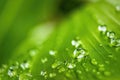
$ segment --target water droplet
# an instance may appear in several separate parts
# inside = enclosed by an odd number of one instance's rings
[[[74,58],[83,58],[83,54],[84,56],[86,52],[85,50],[81,48],[78,48],[74,50],[73,54]]]
[[[65,69],[66,68],[62,67],[60,68],[59,68],[58,72],[60,73],[65,71]]]
[[[49,76],[51,78],[55,77],[56,75],[56,73],[50,73]]]
[[[40,74],[42,76],[46,79],[47,79],[48,75],[46,71],[41,71]]]
[[[14,70],[19,68],[19,65],[13,65],[9,67],[11,68],[9,69],[13,69]]]
[[[4,64],[2,65],[5,70],[8,66]]]
[[[75,71],[79,74],[82,74],[82,71],[80,70]]]
[[[105,71],[104,74],[106,76],[110,76],[111,74],[111,72],[107,71]]]
[[[92,72],[95,73],[96,71],[96,69],[93,69]]]
[[[20,66],[23,70],[28,69],[30,65],[29,64],[27,61],[24,61],[24,62],[20,64]]]
[[[49,54],[53,56],[56,54],[56,51],[52,50],[51,51],[50,49]]]
[[[113,55],[111,54],[108,55],[109,58],[113,58]]]
[[[92,59],[91,62],[93,65],[97,65],[97,63],[96,59]]]
[[[102,64],[97,65],[100,67],[104,67],[104,65]]]
[[[38,50],[36,49],[33,49],[29,50],[30,57],[31,56],[35,56],[38,52]]]
[[[99,31],[105,33],[107,30],[106,25],[99,25],[98,28]]]
[[[87,68],[85,68],[85,71],[88,72],[90,70]]]
[[[105,61],[106,64],[110,64],[110,62],[109,61]]]
[[[70,72],[66,72],[65,75],[66,77],[71,78],[72,76]]]
[[[8,71],[8,75],[9,77],[13,77],[17,74],[16,73],[13,69],[9,69]]]
[[[117,39],[116,42],[117,42],[116,46],[119,47],[120,47],[120,39]]]
[[[103,64],[99,64],[98,67],[99,65],[99,69],[97,70],[101,71],[104,71],[105,69]]]
[[[32,77],[34,76],[30,73],[26,73],[26,74],[28,77]]]
[[[118,11],[120,11],[120,6],[118,4],[116,7],[117,12]]]
[[[75,46],[76,48],[80,46],[81,45],[81,41],[80,40],[76,41],[77,40],[72,40],[71,42],[72,46]]]
[[[45,71],[41,71],[40,74],[42,76],[44,76],[48,73]]]
[[[76,67],[76,65],[72,63],[68,63],[67,66],[69,69],[72,69]]]
[[[1,74],[6,70],[4,68],[0,68],[0,74]]]
[[[106,69],[104,67],[100,67],[99,70],[100,71],[104,71]]]
[[[108,31],[107,33],[107,37],[111,39],[114,38],[115,38],[115,33],[111,31]]]
[[[43,63],[45,63],[49,60],[46,58],[45,58],[41,59],[42,64]]]
[[[80,55],[78,55],[77,59],[78,57],[78,60],[84,57],[84,55],[82,54]]]
[[[24,74],[20,74],[18,80],[31,80],[32,76],[30,73],[26,73],[28,74],[25,73]]]
[[[95,74],[100,75],[101,73],[99,71]]]
[[[104,44],[99,44],[100,47],[104,46],[102,45]]]
[[[82,65],[85,69],[86,67],[86,63],[82,63]]]
[[[110,42],[111,46],[115,46],[116,44],[116,39],[112,38],[111,40],[110,38]]]
[[[53,69],[58,67],[61,63],[60,61],[55,61],[52,65],[52,67]]]

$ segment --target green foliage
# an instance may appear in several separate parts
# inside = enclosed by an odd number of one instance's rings
[[[47,0],[35,0],[25,1],[21,0],[15,1],[16,0],[6,1],[1,1],[2,3],[0,7],[1,8],[0,25],[0,66],[1,64],[0,73],[0,80],[9,80],[7,79],[14,80],[89,80],[120,80],[120,61],[119,63],[120,55],[120,22],[119,24],[120,18],[120,2],[116,0],[86,0],[84,1],[80,0],[70,0],[70,3],[65,1]],[[78,6],[68,7],[64,5],[72,5],[72,1]]]

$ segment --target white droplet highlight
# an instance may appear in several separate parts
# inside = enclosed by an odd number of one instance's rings
[[[72,46],[75,46],[76,48],[80,46],[81,45],[81,41],[79,40],[72,40],[71,42]]]
[[[69,69],[72,69],[76,67],[76,65],[72,63],[68,63],[67,66]]]
[[[41,71],[40,74],[42,76],[44,76],[48,73],[45,71]]]
[[[42,64],[43,63],[45,63],[49,60],[46,58],[45,58],[41,59]]]
[[[29,64],[29,63],[25,61],[26,62],[21,63],[20,66],[23,70],[28,69],[30,65]]]
[[[99,25],[98,28],[99,31],[105,33],[107,30],[106,25]]]
[[[49,54],[53,56],[56,54],[56,51],[52,50],[51,51],[50,49]]]
[[[118,11],[120,11],[120,6],[118,4],[116,7],[117,12]]]
[[[107,37],[111,39],[115,38],[115,33],[111,31],[108,31],[107,33]]]
[[[8,75],[9,77],[13,77],[17,74],[16,73],[13,69],[9,69],[8,71]]]

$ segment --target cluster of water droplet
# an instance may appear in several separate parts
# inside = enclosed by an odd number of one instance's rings
[[[17,62],[9,66],[10,65],[7,65],[3,66],[0,70],[0,76],[1,74],[0,78],[7,79],[12,78],[10,79],[24,80],[29,80],[32,76],[29,70],[30,66],[30,63],[28,61],[24,61],[20,63],[18,62]]]
[[[44,79],[55,78],[57,75],[62,74],[67,77],[71,77],[70,78],[74,75],[72,75],[75,71],[76,73],[76,75],[83,75],[81,74],[87,72],[86,75],[89,71],[90,74],[92,72],[95,76],[96,74],[96,77],[100,79],[104,76],[102,75],[109,76],[111,75],[111,72],[106,69],[104,64],[97,62],[97,60],[95,59],[91,59],[93,58],[89,57],[88,52],[83,46],[82,42],[78,39],[74,39],[76,40],[72,40],[71,43],[73,47],[73,51],[74,52],[70,53],[72,60],[70,61],[67,60],[67,57],[65,61],[59,60],[56,58],[52,58],[55,60],[51,65],[51,70],[52,70],[51,72],[43,69],[43,70],[40,71],[40,74]],[[58,52],[54,50],[50,50],[49,53],[49,55],[55,57]],[[42,58],[41,61],[43,63],[45,63],[49,61],[48,58],[44,57],[46,58]],[[104,31],[105,35],[107,30],[105,26],[104,29],[104,30],[101,29],[103,28],[100,28],[101,31]],[[80,76],[81,79],[85,78],[85,76]],[[90,67],[86,65],[91,65],[91,67]],[[89,63],[84,62],[87,61],[89,62]],[[81,66],[79,65],[77,64],[81,64]],[[91,60],[90,63],[89,61],[90,60]],[[82,67],[82,68],[80,68],[78,67]],[[69,52],[69,49],[68,50]],[[83,67],[83,70],[82,69]]]
[[[49,72],[45,70],[41,70],[40,73],[41,76],[45,78],[44,79],[52,78],[56,76],[56,73],[54,72]],[[52,50],[51,49],[48,53],[50,54],[48,55],[55,57],[55,56],[57,52],[58,51]],[[54,62],[56,63],[53,63],[51,67],[54,69],[55,68],[58,66],[59,62]],[[42,57],[41,62],[45,64],[47,61],[48,63],[48,58],[46,57],[44,58],[43,59]]]
[[[96,66],[96,68],[92,69],[92,72],[98,75],[97,77],[100,78],[102,78],[102,75],[109,76],[111,75],[111,72],[107,70],[106,69],[104,64],[102,64],[98,63],[96,59],[91,59],[91,64],[94,66]]]
[[[23,62],[19,61],[15,61],[15,63],[13,60],[12,65],[10,64],[6,65],[2,65],[4,66],[0,68],[0,80],[5,79],[6,79],[6,80],[10,78],[10,79],[19,80],[29,80],[33,78],[33,77],[30,70],[31,65],[30,65],[32,61],[32,59],[38,52],[38,50],[36,49],[32,49],[28,50],[28,52],[29,54],[24,56],[26,57],[25,60],[27,57],[28,60],[21,61]],[[45,60],[42,61],[45,62]],[[22,59],[24,58],[23,56]]]
[[[56,77],[58,73],[59,74],[62,73],[63,74],[64,72],[64,75],[68,76],[68,74],[72,76],[70,73],[71,71],[75,70],[76,67],[77,67],[77,63],[81,62],[82,59],[86,56],[87,56],[87,54],[86,50],[82,47],[81,42],[80,40],[72,40],[71,43],[74,48],[73,53],[70,54],[72,59],[73,60],[69,61],[67,59],[64,61],[58,60],[56,57],[55,60],[51,65],[52,70],[53,68],[53,72],[49,72],[46,70],[41,70],[40,75],[44,77],[45,79],[52,78]],[[50,55],[54,57],[56,56],[57,51],[53,50],[50,50],[49,52],[49,56]],[[45,63],[49,60],[46,58],[47,57],[41,59],[42,64],[43,63]],[[79,74],[80,73],[82,72],[80,70],[76,70]]]
[[[79,63],[82,59],[83,58],[88,55],[86,50],[82,47],[81,42],[80,40],[72,40],[71,42],[72,46],[76,47],[75,48],[73,52],[73,56],[76,60],[77,58],[77,60]]]
[[[114,34],[116,33],[112,31],[108,31],[106,25],[99,25],[98,28],[98,30],[106,36],[109,40],[110,47],[111,46],[116,47],[120,47],[120,38],[117,38],[116,34]]]
[[[56,56],[58,52],[54,50],[50,50],[48,53],[54,60],[54,62],[50,65],[49,69],[50,67],[52,71],[44,70],[46,69],[41,70],[39,76],[43,77],[44,79],[55,78],[57,75],[62,74],[66,76],[67,77],[72,77],[72,73],[76,72],[77,73],[76,75],[82,75],[82,72],[86,71],[87,72],[89,71],[94,73],[94,75],[98,75],[96,76],[101,77],[101,75],[102,73],[107,76],[109,76],[111,73],[104,68],[106,67],[102,64],[100,64],[95,60],[97,59],[91,59],[88,54],[87,50],[84,48],[82,42],[78,39],[74,39],[76,40],[72,40],[71,43],[73,47],[72,46],[73,50],[71,54],[70,52],[71,58],[73,60],[69,61],[71,60],[68,61],[67,59],[63,61],[62,60],[58,60],[56,57]],[[6,76],[6,74],[3,73],[7,73],[7,75],[9,78],[20,80],[28,80],[33,79],[34,76],[31,74],[30,67],[31,59],[28,60],[26,60],[22,62],[15,62],[13,65],[7,66],[4,65],[4,67],[0,69],[0,78],[2,78]],[[85,61],[86,57],[89,57],[91,60],[90,64],[92,65],[91,69],[86,65]],[[38,51],[33,49],[29,51],[29,54],[32,58],[37,52],[38,54]],[[45,64],[49,61],[48,59],[50,58],[45,57],[41,58],[41,64]],[[99,27],[100,31],[106,34],[107,29],[106,28],[105,26],[103,31],[102,28]],[[82,66],[83,68],[83,70],[79,69],[77,68]],[[115,38],[112,36],[114,35],[107,37],[109,38]],[[79,76],[82,78],[80,79],[84,78],[84,76]],[[107,33],[107,35],[109,35],[112,33]],[[98,67],[96,68],[92,67],[94,66]],[[77,64],[81,64],[81,66],[80,66]]]
[[[2,67],[0,69],[0,80],[2,80],[3,76],[4,78],[4,73],[6,73],[7,65],[2,65]]]

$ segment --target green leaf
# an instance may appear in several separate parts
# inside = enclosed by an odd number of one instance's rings
[[[71,12],[63,19],[56,24],[56,23],[51,21],[50,23],[44,23],[44,26],[38,27],[37,27],[33,30],[30,31],[29,34],[22,43],[21,45],[18,45],[16,49],[14,47],[14,52],[11,54],[9,54],[13,57],[9,57],[9,60],[7,65],[3,65],[1,69],[0,70],[0,78],[1,80],[5,80],[9,79],[14,80],[18,79],[21,80],[89,80],[119,80],[120,78],[120,61],[119,63],[120,55],[120,25],[119,20],[120,22],[120,17],[119,15],[120,11],[117,7],[119,3],[111,3],[113,1],[107,1],[99,0],[101,1],[94,2],[90,2],[82,7],[83,8],[79,7]],[[6,39],[5,43],[8,40]]]

